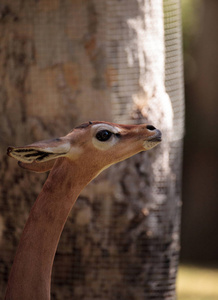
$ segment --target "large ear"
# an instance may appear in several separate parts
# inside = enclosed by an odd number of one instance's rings
[[[8,155],[16,159],[20,162],[19,165],[24,168],[34,171],[39,172],[44,172],[49,170],[53,167],[55,160],[59,157],[63,157],[69,152],[70,148],[70,143],[68,139],[62,138],[38,142],[24,147],[13,148],[15,147],[9,147],[7,151]]]

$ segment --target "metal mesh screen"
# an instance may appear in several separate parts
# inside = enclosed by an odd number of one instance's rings
[[[165,84],[173,109],[173,135],[170,141],[169,165],[171,176],[166,178],[163,172],[157,166],[158,149],[144,160],[142,154],[109,171],[81,195],[67,223],[56,255],[52,280],[52,299],[90,299],[126,300],[175,299],[175,281],[179,256],[180,198],[180,177],[184,114],[180,0],[163,0],[165,43]],[[121,53],[127,49],[129,30],[124,24],[125,20],[137,14],[139,1],[98,0],[94,1],[62,1],[52,1],[38,2],[31,6],[28,1],[23,1],[13,9],[5,5],[2,12],[21,23],[19,28],[20,32],[13,38],[20,44],[8,44],[8,57],[14,57],[14,66],[21,71],[14,80],[14,86],[21,92],[25,91],[27,95],[24,101],[17,98],[23,118],[17,119],[15,123],[27,124],[22,129],[14,128],[15,140],[6,139],[6,145],[13,142],[32,142],[32,138],[41,139],[64,133],[68,127],[72,127],[87,118],[104,118],[120,123],[137,123],[142,121],[134,109],[133,95],[137,94],[140,88],[138,80],[138,75],[140,71],[138,66],[128,67],[127,56]],[[5,221],[3,239],[1,246],[0,271],[3,296],[6,281],[23,224],[22,214],[26,213],[39,191],[43,180],[33,175],[23,175],[23,171],[17,171],[14,166],[12,177],[1,175],[4,186],[2,191],[1,212]],[[35,187],[35,191],[26,191],[25,186],[30,181]],[[8,164],[6,158],[2,156],[2,170],[7,170]],[[13,214],[19,215],[19,224],[15,227]],[[16,190],[9,192],[12,182],[16,182]],[[20,14],[25,20],[24,24],[15,14]],[[16,104],[10,114],[16,116]],[[112,106],[112,115],[104,113]],[[148,195],[153,194],[157,203],[153,206],[154,199]],[[9,198],[13,200],[11,205],[6,202]],[[48,101],[47,110],[42,106]],[[149,172],[155,175],[149,180]],[[157,161],[152,165],[147,161]],[[85,256],[90,250],[91,256]],[[32,82],[37,82],[34,89]],[[160,16],[157,10],[155,17]]]
[[[169,94],[172,103],[174,115],[173,121],[174,123],[174,135],[173,140],[182,140],[184,133],[184,93],[183,70],[182,43],[182,33],[181,16],[181,12],[180,1],[164,0],[164,11],[165,33],[165,47],[166,51],[165,64],[165,81],[167,93]]]
[[[137,66],[129,66],[126,54],[123,53],[126,47],[126,43],[128,43],[128,26],[126,26],[126,20],[135,14],[137,16],[137,6],[135,1],[127,1],[124,8],[123,3],[112,0],[114,1],[107,1],[107,8],[106,12],[107,18],[107,57],[112,70],[111,98],[113,115],[113,120],[118,123],[130,124],[135,122],[132,115],[132,111],[133,101],[132,96],[137,92],[139,87],[138,84],[139,70]]]
[[[169,158],[169,164],[172,173],[166,184],[166,175],[162,172],[158,170],[158,165],[154,166],[155,180],[153,184],[153,191],[157,198],[161,198],[160,202],[166,200],[166,204],[160,205],[153,214],[153,221],[150,220],[148,227],[151,232],[160,231],[164,238],[146,239],[142,242],[143,246],[144,256],[149,258],[148,268],[151,270],[144,270],[148,275],[148,279],[146,284],[144,284],[144,293],[140,299],[175,299],[175,293],[176,271],[178,266],[179,252],[179,245],[181,194],[181,168],[184,128],[184,95],[183,72],[182,41],[181,9],[179,0],[163,0],[164,18],[165,58],[165,87],[171,101],[173,112],[173,132],[170,143]],[[127,35],[127,28],[121,24],[122,16],[134,15],[136,11],[135,3],[127,1],[125,7],[117,5],[116,1],[109,1],[108,4],[108,35],[108,44],[107,48],[109,61],[113,67],[115,79],[112,86],[112,93],[113,115],[115,121],[127,123],[139,122],[133,111],[133,95],[139,90],[138,79],[139,70],[136,66],[129,69],[126,56],[121,53],[125,47]],[[157,220],[161,220],[161,228]],[[146,207],[150,208],[148,202]]]
[[[170,152],[170,163],[176,177],[175,186],[176,194],[178,196],[177,203],[179,207],[181,204],[181,170],[182,162],[183,140],[185,130],[184,125],[185,112],[184,101],[184,90],[183,67],[182,42],[181,6],[181,1],[164,0],[164,12],[165,34],[165,47],[166,51],[165,62],[165,80],[166,90],[170,97],[173,109],[174,116],[173,121],[173,135]],[[180,217],[178,217],[176,222],[180,222]],[[179,223],[177,229],[179,234]],[[180,211],[178,208],[178,212],[180,215]]]
[[[112,68],[111,72],[112,82],[112,92],[113,114],[114,121],[127,123],[129,122],[133,122],[132,113],[132,96],[138,89],[138,69],[128,68],[125,56],[118,50],[126,47],[118,43],[122,36],[122,42],[125,46],[126,41],[125,38],[127,35],[127,30],[120,25],[120,15],[124,16],[128,15],[128,10],[132,14],[136,8],[134,1],[128,2],[128,6],[124,8],[121,3],[119,8],[114,3],[114,1],[107,1],[107,47],[107,57]],[[179,140],[183,138],[184,130],[184,101],[183,70],[182,47],[182,41],[181,12],[180,1],[176,0],[163,0],[164,14],[165,36],[165,80],[166,90],[170,97],[173,108],[174,116],[173,120],[174,124],[174,140]]]

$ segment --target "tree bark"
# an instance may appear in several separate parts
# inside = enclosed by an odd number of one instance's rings
[[[149,299],[174,299],[178,249],[178,234],[176,224],[179,202],[175,189],[176,178],[170,164],[169,151],[172,139],[172,125],[173,117],[171,103],[165,89],[165,61],[163,4],[161,0],[128,0],[124,2],[116,0],[68,1],[53,0],[35,1],[2,1],[0,30],[2,50],[0,54],[1,97],[2,141],[0,146],[3,154],[5,145],[23,145],[38,140],[65,134],[71,127],[84,121],[97,119],[121,122],[149,122],[162,130],[164,139],[160,147],[147,153],[141,154],[106,171],[83,191],[74,208],[65,227],[57,252],[53,272],[52,299],[124,299],[128,300]],[[1,238],[0,255],[2,259],[1,285],[4,287],[16,246],[30,207],[38,194],[45,176],[26,173],[18,168],[14,162],[1,153],[1,183],[2,187],[1,216]]]

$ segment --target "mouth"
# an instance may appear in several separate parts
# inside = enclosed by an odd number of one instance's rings
[[[162,140],[161,136],[159,137],[154,137],[150,139],[149,140],[149,141],[156,142],[161,142]]]
[[[162,134],[160,130],[156,129],[156,131],[155,135],[154,135],[148,139],[149,143],[150,141],[153,142],[161,142],[162,140]]]

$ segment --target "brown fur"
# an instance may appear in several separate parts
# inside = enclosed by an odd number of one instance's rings
[[[121,125],[103,122],[93,122],[76,128],[66,136],[62,138],[54,140],[39,142],[25,147],[8,149],[8,154],[18,160],[20,156],[24,161],[19,163],[21,167],[38,172],[43,172],[51,169],[49,176],[31,211],[23,232],[15,257],[8,283],[5,299],[9,300],[46,300],[50,299],[50,288],[51,274],[54,257],[61,233],[69,213],[79,194],[84,187],[104,169],[112,164],[125,159],[141,151],[145,150],[143,144],[146,140],[151,139],[157,135],[160,137],[160,132],[147,130],[145,125]],[[106,150],[99,150],[93,145],[92,126],[96,124],[104,124],[107,123],[120,129],[119,137],[114,145]],[[36,153],[34,162],[29,163],[26,153]],[[46,154],[55,154],[56,159],[51,155],[51,160],[46,161],[47,155],[44,156],[43,151]],[[63,155],[60,151],[62,145],[67,152]],[[37,160],[38,150],[41,156],[41,160]],[[68,143],[71,145],[68,151]]]

